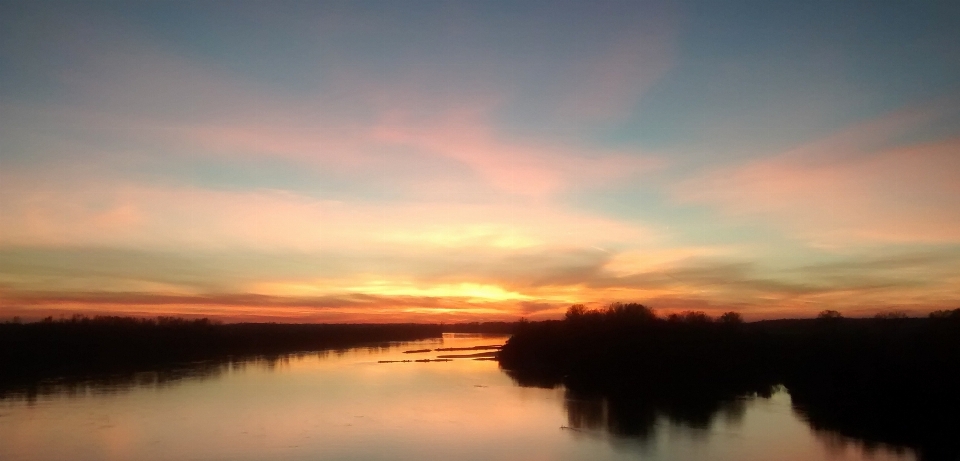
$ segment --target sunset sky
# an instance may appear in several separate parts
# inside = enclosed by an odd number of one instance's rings
[[[555,319],[572,303],[642,302],[662,313],[680,310],[739,311],[748,319],[813,316],[827,308],[855,317],[897,310],[917,315],[960,306],[960,5],[955,2],[792,2],[264,2],[0,2],[0,319],[84,314],[209,316],[229,321],[363,322]]]

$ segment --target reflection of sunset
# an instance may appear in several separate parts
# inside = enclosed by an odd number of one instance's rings
[[[79,387],[80,391],[40,395],[32,405],[17,397],[0,400],[4,412],[0,422],[0,456],[4,459],[62,459],[122,461],[132,459],[170,460],[203,457],[221,459],[449,459],[559,460],[576,459],[624,460],[640,456],[657,460],[679,459],[695,450],[727,453],[734,459],[765,460],[775,451],[780,459],[795,461],[815,459],[909,461],[912,453],[874,446],[866,457],[855,447],[839,450],[790,410],[790,397],[781,391],[769,399],[750,398],[731,402],[741,408],[732,416],[720,413],[708,424],[689,427],[681,422],[658,419],[649,421],[650,437],[611,437],[602,425],[617,418],[629,421],[636,408],[607,405],[597,397],[572,395],[562,389],[519,387],[494,362],[465,359],[427,363],[379,363],[385,361],[436,357],[438,348],[500,345],[507,337],[445,334],[443,338],[379,347],[308,353],[273,359],[264,358],[216,365],[217,372],[158,385],[143,382],[124,388]],[[432,349],[431,353],[403,354],[407,350]]]

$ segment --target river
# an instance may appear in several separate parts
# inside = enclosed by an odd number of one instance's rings
[[[403,353],[410,350],[501,345],[507,337],[469,334],[446,334],[440,339],[222,363],[206,363],[175,370],[83,382],[49,383],[29,391],[7,391],[0,399],[0,460],[377,460],[741,460],[915,460],[913,451],[890,446],[865,444],[829,432],[813,430],[792,406],[789,394],[781,388],[769,396],[749,396],[721,404],[707,416],[684,418],[653,412],[642,413],[643,424],[623,425],[637,419],[605,399],[569,395],[563,388],[521,387],[493,361],[459,357],[450,361],[415,362],[449,354],[475,354],[486,350]]]

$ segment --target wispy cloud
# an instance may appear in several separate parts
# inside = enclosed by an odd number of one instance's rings
[[[664,160],[638,152],[621,152],[566,146],[540,140],[509,140],[495,134],[483,111],[467,110],[443,115],[433,122],[411,126],[401,118],[393,117],[373,130],[375,138],[382,141],[406,146],[461,162],[474,170],[496,187],[512,193],[541,198],[578,186],[594,186],[637,176],[661,165]]]
[[[6,218],[0,224],[0,245],[90,245],[180,247],[310,249],[343,249],[361,246],[383,247],[406,245],[437,248],[470,246],[501,247],[596,245],[605,242],[627,242],[652,237],[642,226],[544,204],[532,209],[524,203],[496,202],[473,204],[435,202],[419,203],[340,202],[275,190],[223,191],[186,187],[161,187],[127,183],[93,184],[87,182],[54,184],[24,176],[5,180],[0,210]]]
[[[725,166],[681,182],[672,188],[673,197],[680,203],[699,203],[715,206],[723,215],[759,220],[815,244],[826,245],[847,245],[859,242],[960,242],[960,205],[960,139],[950,139],[904,143],[897,140],[922,124],[943,115],[942,111],[902,111],[883,118],[846,129],[829,138],[813,142],[780,154],[755,160],[739,166]]]

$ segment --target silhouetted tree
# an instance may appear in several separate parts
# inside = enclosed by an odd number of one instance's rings
[[[891,320],[904,319],[908,318],[907,313],[900,311],[894,311],[892,312],[885,312],[876,314],[875,317],[876,319],[885,320]]]
[[[577,321],[581,319],[587,312],[587,308],[582,304],[574,304],[569,307],[565,315],[565,319],[569,321]]]
[[[929,314],[929,317],[933,319],[960,319],[960,308],[956,309],[950,310],[941,310],[935,311]]]
[[[718,319],[719,323],[730,324],[743,324],[743,319],[740,313],[730,311],[732,312],[727,312],[721,315]]]
[[[712,317],[701,311],[685,311],[678,313],[670,314],[667,319],[668,321],[672,322],[689,323],[693,324],[700,323],[708,323],[712,322]]]
[[[843,317],[841,313],[835,310],[823,310],[818,314],[817,318],[823,320],[831,320],[842,319]]]
[[[639,303],[621,303],[617,302],[609,305],[606,309],[605,314],[606,318],[612,321],[629,323],[646,322],[656,321],[657,317],[653,310]]]

